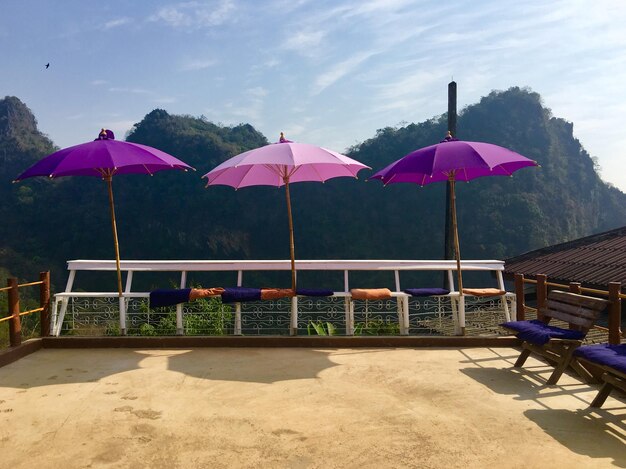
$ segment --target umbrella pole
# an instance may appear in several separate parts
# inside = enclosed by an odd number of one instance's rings
[[[291,270],[291,287],[295,292],[296,286],[295,256],[294,235],[292,215],[290,195],[289,188],[289,176],[284,176],[283,180],[285,184],[285,189],[287,206],[289,226],[290,240],[290,248]]]
[[[125,316],[125,310],[123,302],[122,280],[120,262],[120,258],[118,238],[116,224],[113,195],[112,186],[112,175],[107,175],[105,179],[107,183],[110,208],[112,229],[114,242],[117,276],[118,291],[120,306],[120,324],[121,334],[125,335],[126,331]]]
[[[465,336],[465,328],[464,324],[465,320],[462,276],[460,258],[460,249],[458,232],[458,228],[456,206],[455,183],[455,176],[453,172],[449,177],[450,189],[450,204],[452,215],[452,219],[455,254],[457,267],[458,287],[460,297],[459,298],[459,319],[462,325],[461,328],[461,334]]]

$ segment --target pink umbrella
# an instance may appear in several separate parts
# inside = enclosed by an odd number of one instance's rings
[[[537,162],[505,148],[492,144],[480,142],[461,141],[452,137],[449,131],[446,137],[441,143],[419,149],[394,162],[376,173],[371,179],[380,179],[385,185],[404,182],[418,184],[422,186],[439,181],[449,181],[451,189],[451,204],[459,293],[463,294],[462,278],[460,264],[460,253],[456,212],[455,181],[465,181],[484,176],[512,176],[513,172],[528,166],[538,166]]]
[[[295,143],[285,139],[282,131],[279,142],[248,151],[235,156],[224,162],[203,176],[207,178],[207,185],[227,185],[236,189],[244,187],[263,185],[279,187],[285,185],[290,235],[290,246],[292,281],[292,290],[296,289],[294,235],[289,188],[289,184],[295,182],[313,181],[322,182],[332,178],[345,176],[356,178],[359,171],[369,167],[357,161],[346,156],[324,148],[302,143]]]
[[[116,225],[112,186],[112,176],[120,174],[152,174],[161,170],[176,169],[187,171],[194,168],[166,153],[148,146],[122,141],[115,141],[113,131],[102,129],[96,140],[63,149],[47,156],[18,176],[13,182],[36,176],[46,176],[50,178],[66,176],[89,176],[98,177],[107,182],[116,260],[118,291],[120,300],[121,324],[122,333],[126,332],[123,315],[122,288],[119,247]]]

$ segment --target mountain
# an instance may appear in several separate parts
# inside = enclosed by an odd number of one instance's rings
[[[551,115],[538,94],[525,89],[514,88],[501,92],[494,92],[459,113],[458,138],[502,145],[538,161],[542,168],[525,168],[511,178],[493,177],[456,184],[462,257],[467,258],[504,258],[541,247],[626,225],[626,194],[600,181],[592,159],[573,135],[573,124]],[[154,175],[121,175],[113,179],[121,254],[123,259],[288,259],[288,235],[284,188],[255,187],[238,190],[221,186],[205,188],[200,176],[234,154],[269,143],[265,137],[249,125],[219,126],[200,117],[173,115],[157,108],[135,125],[126,140],[159,148],[197,168],[196,172],[163,171]],[[81,258],[114,258],[105,183],[95,178],[72,177],[49,180],[38,178],[10,185],[14,177],[44,155],[54,150],[52,142],[37,130],[35,116],[15,97],[0,100],[0,182],[4,219],[0,241],[0,266],[21,277],[32,278],[40,270],[51,269],[56,287],[62,287],[66,279],[65,260]],[[362,171],[359,180],[340,178],[320,183],[301,183],[291,185],[297,258],[325,259],[340,258],[435,259],[443,256],[445,183],[421,187],[405,184],[384,187],[377,181],[364,182],[374,172]],[[439,142],[447,131],[445,114],[421,123],[379,130],[374,137],[348,150],[349,155],[377,170],[419,147]],[[164,279],[151,279],[151,286],[163,286]],[[262,281],[273,282],[270,275]]]

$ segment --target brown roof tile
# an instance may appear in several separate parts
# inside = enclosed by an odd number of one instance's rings
[[[516,273],[521,273],[529,277],[533,277],[538,274],[544,274],[548,276],[549,280],[563,282],[578,282],[591,287],[607,287],[608,283],[618,281],[626,287],[626,226],[621,228],[529,252],[506,260],[505,265],[505,274],[512,275]]]

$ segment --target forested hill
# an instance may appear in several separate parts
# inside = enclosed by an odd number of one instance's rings
[[[459,113],[458,138],[490,142],[507,147],[538,161],[542,167],[521,169],[511,178],[482,178],[457,185],[461,251],[464,258],[502,258],[551,244],[626,225],[626,194],[603,183],[595,172],[592,159],[572,134],[573,125],[552,115],[542,105],[538,94],[517,88],[493,93]],[[269,143],[266,137],[247,124],[230,127],[218,126],[201,118],[171,115],[162,110],[154,110],[135,126],[127,140],[157,147],[196,167],[198,172],[163,171],[153,176],[119,175],[113,181],[122,259],[286,259],[289,255],[284,189],[257,186],[236,191],[227,187],[204,187],[203,174],[234,154]],[[3,199],[0,265],[18,276],[32,278],[39,270],[52,269],[57,288],[66,279],[65,260],[80,258],[114,258],[105,183],[95,178],[69,177],[51,181],[41,177],[11,185],[12,178],[53,149],[52,143],[37,130],[34,115],[15,97],[0,100],[0,189]],[[377,181],[365,182],[371,171],[361,171],[359,180],[340,178],[324,183],[302,183],[291,185],[297,258],[441,258],[443,251],[445,183],[422,187],[407,184],[384,187]],[[377,169],[415,149],[441,140],[447,128],[445,115],[422,123],[379,130],[376,136],[349,150],[351,156]]]

